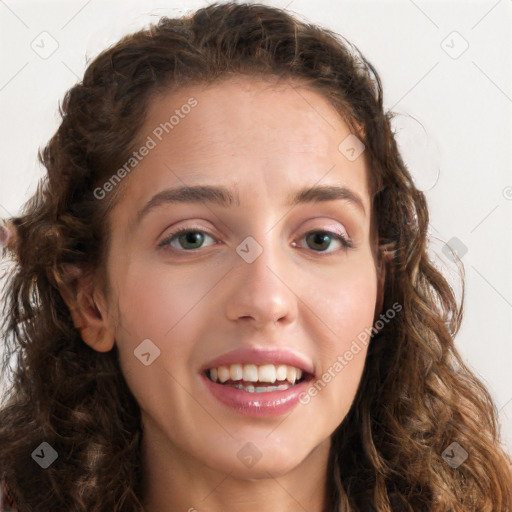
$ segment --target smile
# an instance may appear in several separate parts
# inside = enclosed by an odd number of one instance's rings
[[[280,416],[289,412],[299,404],[299,397],[309,386],[315,375],[315,366],[308,357],[288,348],[240,347],[223,354],[204,364],[200,370],[200,375],[206,394],[224,409],[239,414],[256,417],[271,417]]]
[[[282,364],[278,365],[270,364],[259,365],[251,364],[240,364],[236,363],[228,366],[221,366],[209,369],[207,375],[211,381],[221,383],[222,385],[229,386],[251,393],[264,393],[274,391],[283,391],[288,389],[303,379],[303,373],[301,369],[291,366]]]

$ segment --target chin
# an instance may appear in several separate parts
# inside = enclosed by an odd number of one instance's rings
[[[253,443],[234,443],[216,457],[213,452],[206,462],[208,466],[217,471],[221,471],[228,474],[234,478],[248,480],[257,480],[284,476],[302,464],[311,451],[295,445],[288,447],[281,447],[280,451],[270,439],[262,439],[260,444],[257,440]],[[241,444],[243,448],[238,448]]]

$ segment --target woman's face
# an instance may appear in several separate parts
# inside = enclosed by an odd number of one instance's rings
[[[370,205],[364,155],[350,138],[339,148],[351,131],[323,96],[306,89],[241,78],[208,87],[192,87],[153,100],[141,132],[139,156],[125,167],[130,171],[125,192],[109,218],[113,234],[107,269],[111,286],[108,321],[115,326],[122,370],[143,414],[144,442],[177,459],[245,478],[282,475],[302,464],[320,447],[328,447],[330,436],[345,417],[357,392],[367,352],[364,346],[348,360],[346,356],[357,336],[372,326],[377,298],[377,277],[370,236]],[[178,193],[179,188],[200,186],[225,188],[226,193]],[[298,193],[304,189],[329,186],[347,189],[337,194]],[[324,374],[331,374],[323,379],[314,397],[306,390]],[[291,386],[299,368],[308,380]],[[210,368],[220,378],[230,380],[215,383],[208,377]],[[191,230],[189,234],[173,235],[179,229]],[[344,247],[342,236],[353,247]]]

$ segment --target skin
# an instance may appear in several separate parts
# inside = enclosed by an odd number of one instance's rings
[[[105,297],[98,282],[80,281],[75,318],[85,342],[97,351],[109,351],[117,342],[123,374],[141,408],[144,433],[142,449],[146,491],[144,503],[147,512],[183,510],[255,512],[272,506],[272,510],[321,512],[324,508],[330,436],[349,411],[362,376],[366,352],[365,347],[306,405],[298,404],[287,417],[259,418],[244,416],[219,403],[206,391],[199,374],[201,367],[217,356],[241,346],[289,347],[313,363],[317,379],[346,351],[359,333],[372,326],[382,292],[383,277],[375,260],[370,230],[370,199],[367,188],[367,166],[363,155],[351,162],[337,148],[351,130],[322,95],[287,82],[269,82],[241,77],[208,87],[197,86],[153,99],[140,134],[143,140],[193,95],[199,103],[137,166],[126,180],[122,198],[111,213],[112,240],[106,268],[111,292]],[[165,204],[151,210],[138,225],[136,214],[158,191],[183,185],[214,184],[236,187],[241,202],[228,208],[212,204]],[[366,214],[349,201],[337,200],[286,207],[283,200],[296,188],[322,184],[344,185],[361,197]],[[174,248],[158,246],[174,229],[185,227],[208,232],[198,243],[173,241]],[[250,265],[239,256],[235,248],[248,236],[252,236],[264,250]],[[343,232],[356,247],[345,249],[334,237],[320,245],[306,233],[334,229]],[[160,349],[160,356],[147,367],[134,356],[134,350],[147,338]],[[248,441],[254,444],[263,456],[249,469],[235,455]]]

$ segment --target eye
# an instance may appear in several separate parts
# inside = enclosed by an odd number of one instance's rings
[[[342,234],[329,231],[324,231],[319,230],[315,231],[311,231],[305,234],[303,238],[306,238],[310,244],[314,247],[321,249],[314,252],[325,252],[331,245],[331,240],[333,239],[337,241],[342,245],[341,250],[346,250],[350,248],[354,248],[354,245]],[[330,254],[337,251],[329,251]]]
[[[213,235],[199,228],[182,228],[168,235],[163,241],[159,243],[159,247],[165,247],[169,246],[177,250],[183,249],[188,250],[199,249],[206,237],[214,239]],[[326,252],[326,249],[330,248],[332,239],[341,244],[341,250],[345,250],[356,247],[342,234],[329,231],[316,230],[308,232],[302,236],[312,245],[314,252]],[[176,241],[180,246],[176,246]],[[337,251],[328,251],[331,253]]]
[[[166,246],[170,246],[179,249],[179,248],[172,244],[175,239],[187,250],[198,249],[197,244],[201,244],[204,240],[205,236],[212,238],[214,237],[205,231],[200,229],[192,228],[182,228],[172,233],[161,242],[160,241],[159,247]],[[187,244],[192,244],[192,247],[187,247]]]

